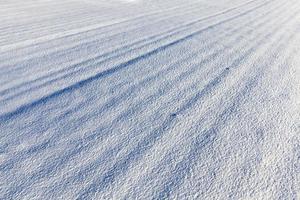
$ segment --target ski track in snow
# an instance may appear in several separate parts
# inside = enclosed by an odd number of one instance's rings
[[[44,0],[12,1],[0,1],[0,199],[280,199],[295,200],[300,199],[300,2],[296,0],[224,0],[218,1],[199,0],[107,1],[85,0],[48,1]]]

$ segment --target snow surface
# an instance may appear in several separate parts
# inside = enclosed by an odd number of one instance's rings
[[[0,5],[0,193],[0,199],[241,199],[280,199],[293,200],[300,199],[300,0],[90,0],[1,0]]]

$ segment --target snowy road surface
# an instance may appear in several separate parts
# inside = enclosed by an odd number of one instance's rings
[[[234,199],[293,200],[300,199],[300,0],[144,0],[128,1],[122,0],[1,0],[0,6],[0,199]]]

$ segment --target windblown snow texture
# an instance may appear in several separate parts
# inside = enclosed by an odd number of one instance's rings
[[[0,199],[221,199],[274,199],[293,200],[300,199],[300,0],[138,0],[134,1],[116,0],[50,0],[5,0],[0,3]]]

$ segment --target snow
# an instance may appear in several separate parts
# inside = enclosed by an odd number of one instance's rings
[[[0,1],[0,199],[288,199],[300,199],[300,0],[140,0],[112,0],[108,1],[88,0],[27,0]]]

